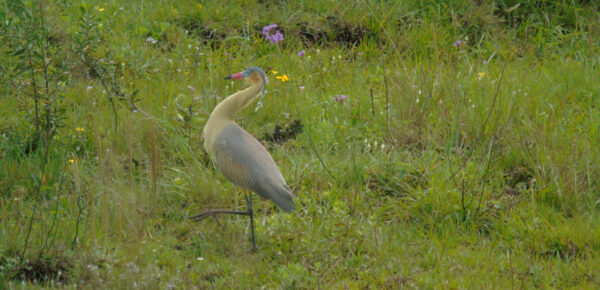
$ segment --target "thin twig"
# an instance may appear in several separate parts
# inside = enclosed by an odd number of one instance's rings
[[[71,250],[74,250],[75,244],[78,239],[79,227],[81,219],[81,217],[83,213],[83,209],[82,202],[81,202],[83,199],[81,195],[78,195],[77,200],[78,213],[76,223],[76,227],[75,234],[72,241],[71,246]]]
[[[489,110],[475,142],[474,145],[478,144],[483,136],[491,115],[495,108],[503,78],[506,66],[506,62],[502,68],[498,84]],[[471,188],[474,181],[467,184],[464,175],[461,184],[461,198],[462,218],[464,222],[466,219],[466,213],[467,207],[470,207],[473,201],[472,199],[466,206],[465,201],[465,196],[467,191]],[[458,186],[456,179],[456,175],[460,170],[464,168],[473,155],[475,149],[471,148],[459,169],[455,171],[450,168],[451,173],[451,177],[456,186]],[[484,174],[482,178],[486,177],[489,170],[496,136],[492,136],[492,141],[490,149],[488,152],[488,159],[485,168]],[[478,202],[479,206],[481,205],[484,186],[482,187]],[[478,167],[476,174],[478,174],[481,167]],[[450,165],[449,151],[448,153],[448,161]],[[475,213],[478,214],[479,210]]]
[[[44,252],[48,245],[48,241],[50,240],[51,233],[52,233],[56,224],[58,214],[59,210],[58,211],[59,204],[59,200],[60,200],[57,195],[56,199],[56,203],[55,207],[53,220],[51,225],[49,229],[45,240],[42,245],[39,255],[39,259],[40,258],[42,257]],[[61,174],[61,179],[60,177],[61,182],[59,184],[58,191],[59,193],[65,180],[64,175]],[[53,244],[52,242],[51,245]]]
[[[40,198],[42,182],[44,181],[48,156],[49,149],[52,141],[49,135],[51,131],[49,126],[51,126],[50,119],[50,112],[49,107],[52,103],[48,103],[46,106],[46,135],[45,146],[42,160],[40,180],[36,185],[35,192],[34,204],[27,228],[27,233],[24,241],[24,245],[20,257],[20,263],[23,263],[25,255],[27,250],[32,228],[34,216],[38,206]],[[48,77],[45,50],[42,43],[43,57],[43,61],[45,69],[44,77],[46,81],[46,92],[49,93]],[[43,20],[43,11],[42,4],[40,1],[39,6],[40,12],[40,16]],[[45,28],[44,23],[42,20],[41,25],[42,32]],[[30,53],[28,61],[31,63],[32,59]],[[35,78],[33,74],[31,78]],[[37,91],[37,87],[33,89]]]
[[[329,169],[320,155],[314,144],[310,131],[310,130],[307,125],[307,127],[306,128],[310,146],[313,151],[317,157],[321,164],[325,169],[327,173],[335,179],[338,183],[340,182],[339,180]]]
[[[389,109],[389,101],[388,86],[387,79],[385,71],[385,67],[383,73],[384,78],[385,92],[385,97],[386,105],[385,103],[386,119],[386,133],[388,136],[389,137],[390,132],[390,128]]]
[[[371,110],[373,118],[375,116],[374,103],[373,90],[374,89],[370,88],[371,105]]]
[[[310,131],[309,127],[307,125],[306,130],[308,136],[309,142],[310,147],[317,157],[321,164],[325,169],[328,174],[336,180],[339,185],[340,181],[329,169],[322,158],[315,146]],[[300,111],[296,102],[294,102],[294,104],[296,111],[300,113]]]
[[[34,99],[35,116],[34,121],[34,125],[36,129],[36,136],[40,136],[39,114],[39,101],[40,97],[38,92],[37,89],[37,84],[33,68],[31,52],[31,50],[29,46],[29,42],[27,42],[26,47],[28,63],[29,73],[30,71],[31,82]]]

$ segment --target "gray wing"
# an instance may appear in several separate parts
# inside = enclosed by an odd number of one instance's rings
[[[243,188],[251,190],[263,197],[274,201],[278,206],[287,211],[291,211],[296,208],[291,191],[287,185],[274,161],[266,149],[252,136],[236,124],[231,124],[223,129],[217,138],[213,148],[217,165],[228,180]]]

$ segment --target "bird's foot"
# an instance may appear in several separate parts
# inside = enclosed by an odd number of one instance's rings
[[[219,221],[216,215],[214,215],[212,216],[217,224],[221,227],[223,227],[221,223]]]
[[[206,218],[211,215],[209,210],[206,212],[202,213],[187,217],[189,219],[196,221],[200,221]],[[216,217],[214,215],[213,216],[216,220]]]

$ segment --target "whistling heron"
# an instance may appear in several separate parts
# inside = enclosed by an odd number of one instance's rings
[[[211,155],[217,166],[229,181],[245,189],[253,191],[263,198],[270,199],[282,209],[289,212],[295,210],[296,206],[293,200],[293,195],[273,159],[260,142],[234,122],[234,116],[241,110],[249,105],[260,95],[262,96],[258,106],[262,105],[265,92],[266,76],[262,69],[254,66],[241,72],[225,77],[225,79],[246,79],[252,86],[230,96],[216,106],[209,118],[203,132],[205,150]],[[216,214],[231,214],[246,215],[250,217],[250,223],[252,234],[252,247],[256,249],[252,200],[252,196],[246,195],[247,211],[211,210],[189,217],[197,221]]]

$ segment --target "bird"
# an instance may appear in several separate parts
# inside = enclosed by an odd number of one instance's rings
[[[235,115],[255,101],[261,94],[261,99],[258,104],[257,109],[261,106],[265,95],[266,77],[264,71],[258,67],[251,67],[242,71],[225,77],[225,79],[245,79],[251,86],[235,93],[218,104],[210,115],[203,130],[204,148],[209,154],[218,168],[229,181],[246,190],[254,192],[264,199],[269,199],[286,212],[291,212],[296,210],[293,193],[287,184],[274,160],[264,146],[255,138],[234,122]],[[252,249],[257,251],[254,229],[254,218],[251,192],[244,195],[247,206],[247,211],[241,211],[214,209],[189,217],[195,221],[199,221],[205,218],[219,214],[232,214],[249,216],[252,236]]]

